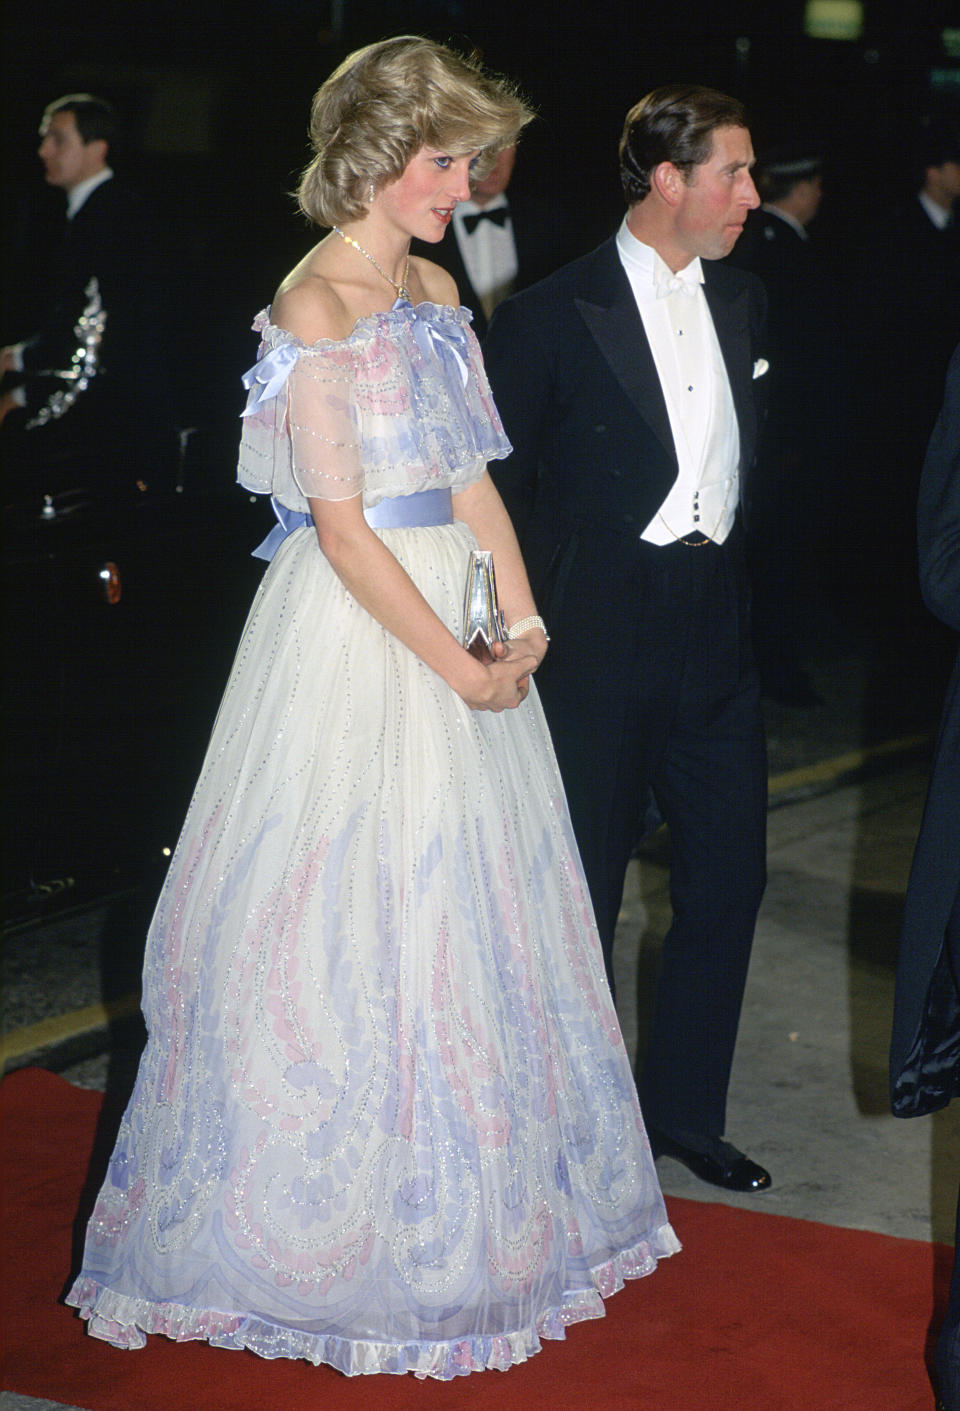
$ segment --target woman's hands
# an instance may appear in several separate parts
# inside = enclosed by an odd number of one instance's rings
[[[471,709],[501,711],[519,706],[529,693],[529,679],[546,653],[547,642],[543,631],[533,625],[520,636],[495,646],[490,660],[483,664],[466,651],[421,595],[400,564],[363,518],[361,496],[339,501],[309,499],[321,550],[352,597],[450,686]],[[455,513],[472,529],[474,519],[484,535],[478,542],[488,543],[496,557],[498,586],[502,585],[501,600],[508,622],[519,623],[537,614],[511,523],[487,474],[454,498]]]
[[[480,479],[454,495],[454,515],[468,525],[479,545],[493,552],[500,603],[508,623],[531,622],[531,626],[519,636],[495,647],[492,661],[484,668],[491,679],[480,683],[481,699],[477,700],[476,672],[469,677],[472,688],[465,690],[459,677],[451,683],[464,700],[473,707],[502,710],[518,705],[529,691],[529,676],[539,665],[547,650],[547,640],[543,631],[532,622],[537,612],[512,523],[489,476],[486,472]],[[504,678],[513,688],[512,699],[505,700],[494,692],[497,705],[488,704],[485,697],[494,679]]]
[[[484,663],[474,661],[478,669],[458,692],[471,709],[500,712],[520,705],[529,692],[530,676],[540,663],[535,651],[522,639],[493,644],[491,661]]]
[[[533,626],[518,636],[509,638],[506,644],[508,648],[515,648],[522,651],[533,652],[537,659],[537,666],[541,663],[547,652],[549,639],[540,627]]]

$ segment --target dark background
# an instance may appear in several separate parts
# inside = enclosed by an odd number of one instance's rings
[[[826,147],[829,193],[822,218],[843,238],[912,188],[906,163],[912,127],[923,112],[960,107],[960,56],[949,57],[942,37],[949,26],[960,37],[960,12],[954,0],[863,0],[864,34],[855,43],[809,39],[803,35],[804,0],[713,0],[636,0],[632,3],[516,0],[262,0],[259,5],[159,0],[45,0],[44,5],[8,0],[4,8],[4,166],[7,197],[7,256],[22,234],[22,201],[26,192],[42,193],[35,134],[44,103],[66,91],[90,89],[116,102],[130,130],[125,165],[155,196],[167,248],[199,285],[195,294],[252,314],[312,238],[287,196],[307,155],[306,128],[311,94],[347,51],[395,32],[422,32],[467,49],[477,45],[492,66],[516,77],[542,115],[541,132],[531,139],[524,179],[555,189],[566,255],[578,254],[607,233],[621,211],[616,169],[616,144],[625,110],[652,86],[675,80],[705,82],[743,98],[751,111],[758,156],[767,144],[802,135]],[[7,323],[29,292],[20,279],[8,294]]]
[[[154,203],[168,269],[170,326],[158,332],[171,347],[181,423],[210,428],[205,474],[229,477],[241,394],[237,376],[253,358],[249,321],[314,237],[288,196],[308,155],[306,131],[311,96],[321,81],[353,47],[393,33],[417,32],[482,52],[489,65],[516,78],[542,116],[523,144],[517,177],[555,197],[565,258],[584,252],[611,231],[622,213],[615,150],[625,111],[649,88],[671,81],[697,81],[732,93],[748,102],[758,156],[770,144],[801,137],[825,152],[827,196],[818,222],[819,242],[841,274],[864,232],[917,186],[909,166],[910,141],[919,117],[935,111],[960,112],[960,13],[954,0],[863,0],[864,32],[856,42],[809,39],[804,34],[805,0],[636,0],[631,4],[566,0],[261,0],[260,4],[170,0],[8,0],[4,8],[4,299],[0,339],[23,337],[41,284],[46,252],[44,212],[61,196],[45,190],[35,152],[43,105],[66,91],[90,90],[114,101],[127,127],[126,151],[114,153],[114,164],[144,188]]]
[[[418,32],[482,54],[490,66],[516,78],[541,117],[524,138],[516,176],[555,201],[565,259],[584,252],[614,229],[622,213],[615,152],[625,112],[646,90],[670,81],[712,85],[746,100],[756,149],[800,137],[824,151],[826,196],[816,224],[818,247],[842,284],[856,279],[866,236],[874,241],[890,208],[918,188],[908,157],[916,125],[925,114],[960,112],[960,17],[955,0],[863,0],[864,32],[854,43],[806,38],[803,0],[718,0],[711,5],[684,0],[585,0],[261,0],[261,4],[157,0],[7,0],[3,10],[3,296],[0,343],[29,333],[62,210],[62,193],[46,189],[36,155],[38,125],[46,102],[67,92],[90,90],[115,102],[127,130],[124,146],[111,153],[111,165],[143,189],[153,209],[163,257],[165,324],[158,330],[172,370],[180,426],[195,426],[188,480],[213,501],[142,507],[125,540],[111,520],[100,537],[122,564],[129,586],[122,613],[89,608],[96,621],[83,625],[75,586],[100,542],[80,515],[52,528],[33,517],[8,551],[8,692],[21,733],[7,750],[8,851],[17,861],[6,887],[30,875],[32,906],[38,877],[76,871],[78,839],[113,868],[174,841],[259,569],[246,556],[267,527],[234,488],[242,373],[255,357],[251,318],[316,238],[289,195],[308,156],[307,123],[312,93],[350,49],[395,33]],[[861,596],[874,600],[878,534],[864,531],[854,509],[844,541],[847,563],[865,563]],[[50,819],[62,824],[63,842],[50,838]],[[4,485],[4,513],[18,488]]]

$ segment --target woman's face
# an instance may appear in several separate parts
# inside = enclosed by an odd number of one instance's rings
[[[413,157],[399,178],[383,187],[376,198],[375,207],[406,235],[435,243],[441,239],[450,222],[456,203],[470,198],[470,170],[480,150],[456,157],[429,147],[423,147]]]

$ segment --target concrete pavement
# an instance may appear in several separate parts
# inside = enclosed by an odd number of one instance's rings
[[[902,901],[925,792],[924,766],[911,762],[882,777],[866,779],[775,811],[770,818],[768,856],[769,880],[754,947],[728,1104],[728,1138],[772,1170],[774,1186],[761,1196],[725,1195],[697,1180],[679,1164],[663,1158],[659,1166],[664,1192],[923,1240],[952,1242],[960,1165],[960,1112],[955,1105],[930,1117],[904,1121],[890,1116],[887,1093],[887,1062],[896,949]],[[669,923],[666,858],[655,851],[634,863],[618,933],[617,982],[623,1005],[621,1020],[629,1046],[645,1028],[645,1006],[634,995],[648,996],[659,941]]]

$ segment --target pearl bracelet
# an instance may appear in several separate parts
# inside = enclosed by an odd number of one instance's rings
[[[550,638],[543,620],[540,616],[527,616],[513,624],[508,630],[507,635],[508,639],[512,640],[518,637],[525,631],[531,628],[539,628],[544,634],[548,643]]]

